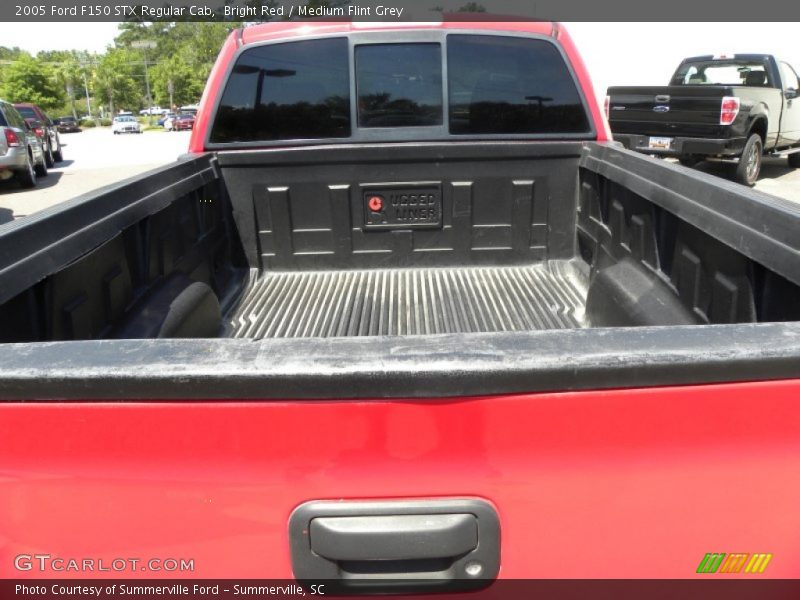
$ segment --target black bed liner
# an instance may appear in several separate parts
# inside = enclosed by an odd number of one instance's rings
[[[586,282],[577,265],[567,261],[552,261],[537,265],[517,267],[484,267],[260,273],[254,271],[241,299],[228,318],[228,336],[243,338],[367,336],[514,331],[575,328],[583,326],[586,295]]]
[[[0,227],[0,311],[0,333],[5,344],[0,344],[0,398],[31,400],[317,398],[416,398],[800,378],[800,212],[796,204],[602,143],[474,143],[467,144],[383,145],[289,149],[196,156]],[[119,315],[130,317],[175,275],[205,283],[218,298],[225,319],[219,338],[188,340],[112,340]],[[441,181],[443,218],[441,229],[382,232],[362,230],[364,192],[377,183]]]

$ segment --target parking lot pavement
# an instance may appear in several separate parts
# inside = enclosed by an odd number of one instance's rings
[[[800,203],[800,169],[789,168],[787,158],[765,157],[763,161],[761,173],[754,189]],[[704,162],[696,166],[697,170],[721,177],[732,178],[735,165],[727,163],[715,162]]]
[[[86,192],[108,185],[173,161],[187,150],[190,131],[177,132],[147,131],[140,135],[131,134],[113,135],[109,128],[84,129],[81,133],[61,134],[65,160],[50,169],[48,176],[38,180],[37,187],[30,190],[21,190],[14,181],[0,182],[0,223],[34,213]]]
[[[761,174],[755,188],[760,191],[785,198],[800,203],[800,169],[794,169],[789,167],[786,158],[765,158],[763,162]]]

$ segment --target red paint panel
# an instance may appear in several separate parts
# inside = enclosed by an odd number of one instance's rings
[[[345,20],[309,21],[278,21],[247,27],[243,33],[243,42],[247,44],[279,39],[292,39],[297,37],[328,35],[340,33],[345,34],[354,31],[387,31],[410,30],[449,29],[489,30],[491,31],[528,33],[542,35],[550,35],[553,30],[553,24],[545,21],[491,21],[486,19],[503,17],[498,15],[481,15],[476,17],[483,20],[465,20],[466,15],[462,13],[449,16],[462,20],[419,22],[353,22]]]
[[[238,31],[233,31],[228,37],[222,47],[206,83],[192,130],[190,138],[188,152],[193,153],[203,153],[204,145],[210,123],[210,118],[217,96],[223,92],[222,87],[228,66],[232,60],[237,48]]]
[[[450,400],[132,403],[20,403],[0,405],[0,577],[14,577],[13,557],[22,553],[46,553],[67,558],[166,557],[194,558],[195,571],[184,576],[281,578],[291,576],[286,523],[293,508],[309,499],[477,496],[490,500],[499,510],[502,530],[502,578],[691,578],[705,552],[771,552],[774,556],[763,577],[800,578],[800,380],[675,388],[520,395]],[[30,572],[25,577],[55,575]]]
[[[597,141],[606,141],[613,140],[609,125],[604,113],[600,109],[591,79],[582,58],[568,32],[563,26],[559,26],[557,38],[564,50],[574,70],[583,93],[589,106],[591,117],[595,130],[598,134]]]

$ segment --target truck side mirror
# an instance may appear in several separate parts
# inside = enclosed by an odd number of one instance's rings
[[[785,95],[784,93],[786,99],[793,99],[797,97],[798,91],[797,89],[793,88],[789,88],[785,91]]]

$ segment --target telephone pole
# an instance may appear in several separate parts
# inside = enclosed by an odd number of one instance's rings
[[[146,90],[146,98],[148,113],[148,117],[153,117],[150,113],[150,109],[152,106],[152,98],[148,70],[147,49],[151,49],[156,47],[156,42],[149,40],[141,40],[132,42],[131,47],[142,49],[144,60],[144,67]],[[152,125],[152,118],[149,119]]]

